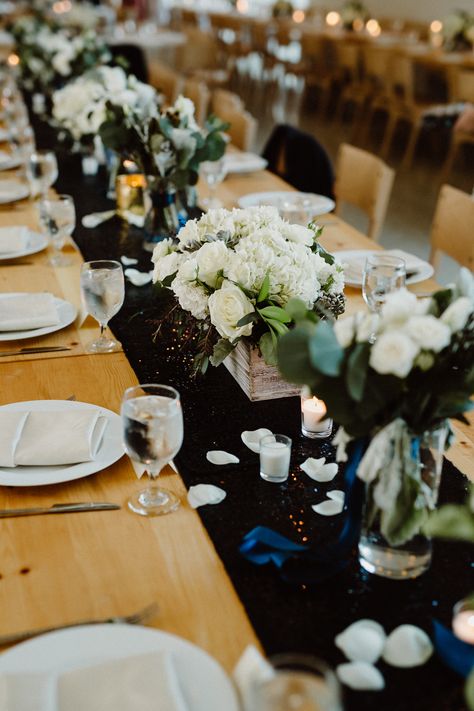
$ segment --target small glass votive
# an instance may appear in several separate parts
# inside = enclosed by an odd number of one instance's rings
[[[115,187],[116,193],[117,211],[124,217],[128,211],[139,215],[144,216],[145,212],[145,200],[146,180],[144,174],[122,174],[117,176]]]
[[[260,476],[266,481],[276,483],[281,483],[287,480],[289,473],[292,439],[284,435],[274,434],[264,436],[260,441]]]
[[[453,611],[452,628],[454,633],[457,638],[469,644],[474,645],[474,595],[459,602],[454,606]]]
[[[251,685],[250,692],[250,711],[286,711],[291,708],[300,711],[343,711],[340,687],[339,683],[334,673],[325,663],[309,655],[291,654],[281,654],[267,660],[271,666],[266,674]]]
[[[301,428],[302,434],[306,437],[314,439],[326,438],[331,435],[333,422],[331,418],[326,418],[327,410],[325,402],[313,396],[309,388],[304,387],[301,392]]]

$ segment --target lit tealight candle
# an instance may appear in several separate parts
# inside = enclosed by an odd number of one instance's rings
[[[341,21],[341,17],[339,13],[335,11],[330,11],[326,16],[326,21],[327,25],[331,27],[335,27],[339,25]]]
[[[307,388],[304,388],[301,393],[301,409],[302,415],[301,426],[303,435],[312,438],[319,438],[328,437],[332,430],[332,420],[325,417],[327,413],[327,409],[324,402],[311,394]]]
[[[454,614],[452,622],[453,633],[461,640],[470,644],[474,645],[474,598],[459,602],[454,608]]]

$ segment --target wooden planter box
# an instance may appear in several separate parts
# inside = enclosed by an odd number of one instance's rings
[[[281,377],[277,368],[266,364],[263,358],[259,356],[257,348],[252,348],[241,340],[237,346],[223,362],[228,370],[251,401],[257,401],[275,399],[299,395],[300,389],[293,385],[286,383]]]

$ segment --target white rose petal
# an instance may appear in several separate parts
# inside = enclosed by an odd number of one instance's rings
[[[386,639],[386,635],[383,627],[376,621],[369,619],[361,619],[349,626],[335,638],[335,644],[345,655],[350,661],[362,661],[371,664],[376,663],[383,651]]]
[[[431,656],[433,652],[433,646],[429,637],[422,629],[412,625],[405,624],[398,627],[389,635],[386,641],[383,654],[383,658],[385,662],[393,666],[405,668],[419,666],[425,663]]]
[[[341,682],[350,688],[356,690],[374,690],[372,691],[382,690],[385,686],[384,678],[378,669],[372,665],[361,661],[357,661],[339,665],[336,669],[337,675]]]

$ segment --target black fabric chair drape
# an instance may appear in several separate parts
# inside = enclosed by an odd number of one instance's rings
[[[141,81],[148,84],[148,69],[144,54],[141,48],[132,44],[119,44],[108,47],[112,55],[112,64],[117,64],[117,60],[123,58],[127,63],[127,73],[134,75]]]
[[[334,171],[329,157],[326,151],[313,136],[289,125],[282,124],[275,127],[265,147],[262,155],[268,161],[268,170],[278,175],[298,190],[305,192],[310,192],[334,198]]]

